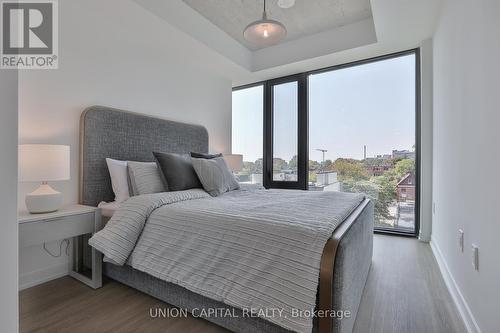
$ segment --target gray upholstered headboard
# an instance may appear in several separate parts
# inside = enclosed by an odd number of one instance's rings
[[[171,153],[208,152],[208,131],[201,126],[176,122],[102,106],[93,106],[86,109],[82,114],[80,124],[80,204],[95,206],[101,201],[110,201],[114,200],[109,173],[105,161],[107,157],[120,160],[143,161],[154,161],[152,151],[173,152]]]

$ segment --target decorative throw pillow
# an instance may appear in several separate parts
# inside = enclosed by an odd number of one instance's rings
[[[108,168],[111,180],[112,187],[115,197],[115,201],[119,203],[126,201],[130,197],[128,180],[127,169],[127,162],[125,161],[115,160],[110,158],[106,158],[106,161]]]
[[[155,162],[138,162],[128,161],[128,173],[130,181],[130,185],[133,196],[139,195],[164,192],[166,191],[166,189],[160,175],[160,170]]]
[[[217,157],[210,159],[192,158],[192,162],[194,169],[206,192],[207,192],[212,196],[218,196],[224,193],[232,190],[236,190],[240,188],[239,184],[229,169],[226,162],[223,157]]]
[[[199,158],[210,159],[218,157],[223,157],[223,155],[221,153],[217,154],[207,154],[203,153],[191,152],[190,154],[192,158]]]
[[[196,188],[203,188],[195,172],[189,155],[184,155],[169,153],[153,152],[154,157],[161,172],[162,179],[168,191],[178,191]]]

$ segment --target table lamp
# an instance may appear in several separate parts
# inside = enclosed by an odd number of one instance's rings
[[[242,170],[243,166],[243,155],[239,154],[225,154],[224,157],[228,166],[233,173],[236,173]]]
[[[23,182],[29,182],[38,181],[42,184],[35,190],[27,195],[25,201],[27,209],[31,213],[44,213],[56,211],[61,207],[62,201],[62,194],[48,185],[48,181],[61,181],[70,179],[70,147],[63,145],[29,144],[24,144],[19,146],[19,180]]]

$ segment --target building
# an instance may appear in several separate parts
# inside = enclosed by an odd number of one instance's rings
[[[309,190],[322,191],[341,191],[341,183],[337,177],[337,172],[324,171],[316,173],[316,182],[309,185]]]
[[[316,184],[319,186],[323,186],[331,184],[338,182],[337,176],[337,172],[326,171],[322,171],[317,173],[317,179]]]
[[[395,159],[415,159],[415,152],[414,152],[407,150],[393,150],[392,153],[392,158]]]
[[[384,154],[382,155],[378,155],[377,154],[376,159],[381,159],[388,160],[392,158],[392,155],[390,154]]]
[[[253,173],[255,174],[251,174],[250,180],[251,184],[262,184],[263,182],[263,177],[262,173]]]
[[[393,164],[384,160],[385,161],[380,161],[382,162],[377,165],[369,165],[365,166],[365,168],[371,176],[380,176],[385,172],[393,168]]]
[[[276,181],[297,181],[298,177],[296,171],[296,170],[287,169],[285,170],[280,170],[280,172],[273,172],[273,180]]]
[[[400,180],[396,186],[397,194],[397,201],[400,202],[415,201],[415,178],[414,174],[408,173]]]
[[[377,157],[373,158],[368,158],[364,160],[364,166],[370,176],[380,176],[385,172],[393,168],[394,164],[391,160],[392,155],[384,154],[386,155],[377,155]]]
[[[385,172],[391,169],[392,168],[392,164],[383,164],[385,165],[375,166],[367,166],[366,168],[368,172],[371,176],[380,176]]]

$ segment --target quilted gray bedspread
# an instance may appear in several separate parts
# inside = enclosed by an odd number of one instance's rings
[[[254,190],[244,189],[230,192],[218,197],[211,197],[202,190],[196,189],[185,191],[160,193],[132,197],[121,206],[104,228],[90,239],[89,244],[104,254],[107,261],[120,265],[127,263],[134,268],[202,295],[248,311],[248,315],[269,315],[265,319],[292,331],[311,332],[313,325],[313,317],[297,316],[297,312],[315,309],[321,256],[326,242],[336,228],[364,199],[364,195],[335,192],[314,192],[290,190]],[[256,310],[269,310],[260,313]]]

